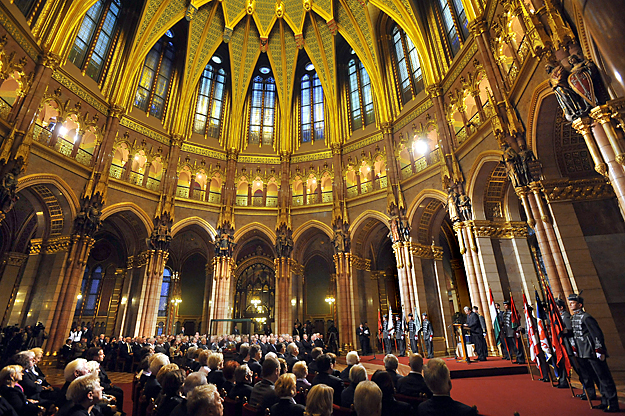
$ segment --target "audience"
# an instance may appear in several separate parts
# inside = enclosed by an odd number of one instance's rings
[[[188,416],[187,407],[187,398],[191,391],[195,388],[207,384],[206,376],[200,372],[194,372],[187,376],[184,382],[183,388],[183,392],[184,396],[181,403],[177,406],[174,409],[171,413],[171,416]]]
[[[388,371],[378,370],[371,376],[371,381],[375,382],[382,392],[382,416],[393,416],[407,414],[414,412],[410,404],[404,402],[398,401],[394,398],[394,388],[391,376]]]
[[[235,379],[234,378],[234,371],[241,365],[237,361],[231,360],[226,362],[222,369],[224,380],[222,387],[226,392],[227,395],[231,391],[234,386]]]
[[[384,363],[385,369],[391,377],[393,385],[396,389],[397,383],[402,376],[397,373],[399,363],[398,359],[395,355],[391,354],[387,354],[384,359]]]
[[[103,399],[103,389],[100,385],[98,376],[92,374],[88,374],[79,377],[72,381],[67,390],[67,399],[73,404],[65,415],[70,416],[78,416],[91,415],[94,407],[97,404]]]
[[[457,416],[472,416],[478,414],[477,409],[451,399],[450,395],[450,391],[452,387],[449,370],[444,361],[438,358],[429,359],[424,371],[424,378],[427,386],[433,394],[432,397],[418,406],[417,413],[420,416],[430,416],[446,414]]]
[[[195,388],[191,391],[187,399],[187,410],[189,415],[198,416],[223,416],[223,401],[215,385],[209,384],[205,385],[202,385]]]
[[[27,399],[22,390],[19,386],[19,382],[23,381],[23,367],[19,365],[9,365],[0,370],[0,395],[8,401],[8,402],[19,415],[30,416],[36,416],[39,412],[38,401],[31,399]]]
[[[251,406],[259,409],[259,413],[270,407],[278,401],[278,398],[275,392],[275,387],[274,383],[278,380],[280,367],[277,358],[271,357],[268,352],[262,366],[262,380],[255,384],[252,391],[249,402]]]
[[[146,376],[145,382],[143,387],[145,396],[149,399],[156,399],[161,389],[161,384],[157,381],[156,376],[162,367],[168,364],[170,364],[169,359],[165,354],[161,353],[156,353],[151,356],[149,360],[149,368],[150,374]]]
[[[302,416],[306,408],[304,406],[296,403],[294,399],[296,392],[296,376],[291,373],[287,373],[280,376],[275,385],[275,391],[276,395],[279,399],[277,403],[271,406],[270,411],[271,416]]]
[[[310,389],[311,385],[307,378],[308,372],[308,368],[305,361],[299,361],[294,364],[292,371],[296,377],[296,388],[299,392],[300,389],[306,390]]]
[[[382,409],[382,401],[383,395],[381,390],[375,382],[366,380],[359,383],[355,390],[354,399],[354,408],[358,416],[380,416]]]
[[[409,374],[399,379],[396,386],[397,393],[413,397],[419,397],[423,394],[429,398],[432,397],[432,393],[426,384],[422,375],[423,367],[423,357],[419,354],[412,354],[409,359],[409,363],[411,370]]]
[[[363,381],[367,380],[367,376],[366,369],[361,364],[356,364],[351,367],[349,375],[350,385],[344,389],[341,395],[341,407],[348,408],[353,404],[355,390],[358,384]]]
[[[334,394],[333,403],[339,406],[341,405],[341,394],[343,390],[343,381],[339,378],[333,375],[332,376],[333,370],[331,357],[327,354],[320,354],[315,361],[317,365],[318,373],[315,377],[312,382],[313,387],[320,384],[325,384],[333,389]]]
[[[183,402],[182,391],[182,387],[185,381],[185,376],[186,374],[184,370],[176,369],[166,373],[162,380],[162,386],[161,395],[158,402],[157,412],[157,416],[169,416],[174,409]]]
[[[222,369],[223,367],[223,353],[212,353],[208,358],[208,366],[210,370],[207,376],[208,383],[216,385],[218,390],[221,390],[226,380],[224,377]]]
[[[322,384],[314,385],[308,393],[306,401],[306,413],[311,416],[330,416],[333,411],[333,397],[335,394],[332,387]]]
[[[339,377],[344,381],[350,381],[350,371],[353,365],[359,364],[360,360],[360,359],[357,352],[355,351],[349,351],[346,357],[346,361],[347,367],[341,372]]]
[[[105,355],[103,349],[99,347],[91,347],[86,352],[86,359],[100,363],[99,372],[99,378],[101,387],[104,389],[104,393],[115,397],[115,402],[117,410],[123,413],[124,391],[120,388],[113,385],[107,374],[103,365]]]
[[[249,368],[247,364],[243,364],[234,370],[234,374],[235,384],[231,391],[228,393],[228,397],[235,399],[241,399],[245,398],[248,402],[249,400],[253,389],[252,384],[254,374]]]

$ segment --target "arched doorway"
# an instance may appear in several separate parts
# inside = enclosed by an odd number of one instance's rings
[[[262,261],[261,259],[251,258],[243,267],[240,273],[238,273],[235,291],[235,306],[234,319],[253,319],[254,327],[250,329],[254,333],[259,333],[266,332],[264,329],[272,324],[274,318],[275,292],[275,271],[268,261]]]

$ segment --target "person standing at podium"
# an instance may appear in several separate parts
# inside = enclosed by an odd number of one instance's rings
[[[464,327],[470,330],[471,337],[471,341],[473,344],[479,361],[486,361],[486,355],[487,351],[486,344],[483,334],[483,329],[478,315],[471,310],[472,309],[465,305],[464,310],[465,314],[467,314],[467,320],[465,325],[464,323]]]

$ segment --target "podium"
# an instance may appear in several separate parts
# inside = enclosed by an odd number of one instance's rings
[[[457,362],[465,361],[468,365],[470,362],[469,354],[474,352],[469,350],[468,346],[472,351],[473,344],[467,346],[464,334],[463,324],[453,324],[454,330],[454,334],[457,340],[456,357]]]

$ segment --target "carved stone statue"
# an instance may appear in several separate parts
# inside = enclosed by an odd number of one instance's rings
[[[19,174],[19,170],[14,169],[6,173],[2,179],[0,186],[0,212],[5,213],[9,212],[12,208],[15,203],[18,199],[17,192],[17,187],[18,183],[17,176]]]
[[[463,194],[458,196],[458,203],[460,219],[463,221],[468,221],[472,220],[472,208],[470,198],[466,195]]]
[[[292,231],[285,226],[281,226],[277,231],[276,242],[275,248],[278,257],[289,257],[292,251],[293,246],[292,235]]]
[[[568,77],[568,84],[572,90],[576,93],[592,108],[600,104],[596,93],[596,87],[593,82],[597,71],[595,66],[587,60],[582,60],[576,55],[572,55],[567,59],[572,66],[570,74]]]
[[[447,206],[447,210],[450,216],[450,220],[454,223],[461,220],[460,219],[458,207],[458,198],[459,196],[457,192],[451,188],[449,188],[448,191]]]
[[[503,153],[502,160],[506,167],[508,176],[515,188],[528,185],[529,183],[524,162],[518,153],[505,142],[503,145]]]
[[[231,257],[233,250],[235,246],[232,230],[230,230],[225,227],[221,227],[218,232],[215,238],[215,257]]]
[[[103,197],[98,191],[95,194],[89,197],[82,197],[80,203],[81,209],[76,218],[74,224],[74,234],[77,234],[85,236],[92,236],[97,231],[101,224],[101,213],[103,205]]]
[[[344,226],[339,225],[334,227],[334,235],[332,241],[335,250],[335,254],[342,253],[346,252],[350,250],[350,243],[349,236],[345,230],[344,231]]]
[[[572,121],[586,114],[590,109],[589,104],[585,101],[571,88],[567,82],[567,72],[561,65],[555,66],[547,64],[545,68],[547,73],[550,77],[549,82],[563,111],[567,120]]]
[[[171,234],[171,227],[173,223],[173,220],[168,212],[164,212],[163,215],[154,219],[154,228],[149,239],[148,244],[149,248],[155,250],[168,250],[172,237]]]

